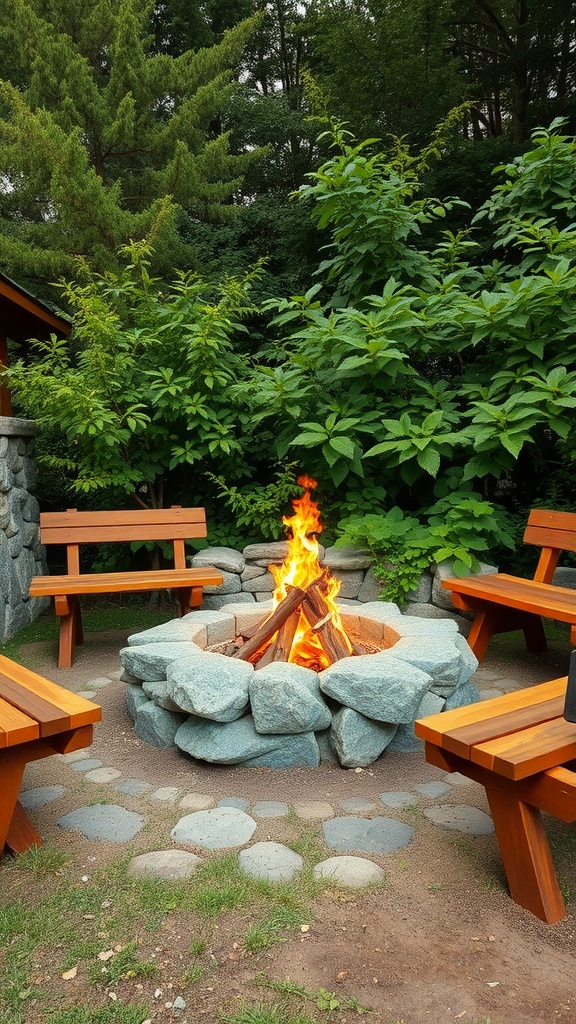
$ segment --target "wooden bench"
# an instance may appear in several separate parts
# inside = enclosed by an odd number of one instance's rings
[[[56,513],[42,513],[40,517],[40,538],[43,545],[67,545],[67,575],[33,577],[28,591],[32,597],[54,597],[55,610],[60,619],[59,653],[58,668],[68,668],[72,665],[76,643],[84,642],[80,604],[80,595],[117,592],[138,592],[168,589],[176,591],[181,615],[201,606],[203,586],[219,585],[224,581],[221,573],[212,567],[186,568],[185,539],[204,538],[207,534],[205,512],[203,508],[172,507],[160,510],[139,509],[132,511],[78,511],[74,509]],[[166,569],[105,573],[80,573],[79,545],[137,541],[172,541],[174,566]]]
[[[90,746],[93,736],[93,724],[101,719],[100,707],[0,655],[0,856],[6,846],[14,852],[23,852],[31,846],[41,844],[41,839],[18,799],[24,770],[26,763],[58,753],[65,753]]]
[[[532,581],[501,573],[444,579],[441,585],[452,592],[453,603],[461,610],[476,612],[468,638],[468,642],[478,660],[482,661],[493,633],[523,629],[527,648],[532,653],[541,653],[548,648],[541,617],[548,618],[571,624],[571,643],[576,646],[576,591],[551,584],[560,554],[564,551],[576,552],[576,513],[534,510],[530,513],[523,541],[541,547],[541,553]]]
[[[449,772],[457,771],[482,784],[485,789],[511,894],[516,902],[547,923],[554,923],[565,917],[565,909],[541,815],[544,811],[565,822],[576,821],[576,773],[565,766],[576,757],[576,724],[568,723],[563,716],[567,678],[560,678],[543,684],[418,720],[415,725],[416,734],[424,740],[426,760]]]

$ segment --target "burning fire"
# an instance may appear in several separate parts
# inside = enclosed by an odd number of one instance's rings
[[[270,566],[276,585],[273,597],[275,609],[288,594],[291,588],[296,587],[304,590],[315,581],[322,577],[323,588],[322,593],[328,609],[328,614],[321,622],[311,623],[302,610],[287,661],[314,668],[326,668],[331,662],[323,647],[319,628],[329,617],[333,628],[342,636],[350,654],[352,646],[344,630],[335,600],[340,588],[340,581],[333,578],[320,566],[318,536],[322,530],[318,505],[311,497],[311,491],[316,488],[318,482],[307,476],[301,476],[298,480],[299,485],[305,489],[301,498],[293,500],[294,516],[282,518],[288,533],[288,553],[281,567]]]

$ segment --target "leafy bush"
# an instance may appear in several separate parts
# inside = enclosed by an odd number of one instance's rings
[[[449,560],[457,576],[478,570],[479,564],[478,555],[482,555],[497,544],[513,547],[514,542],[507,530],[503,512],[473,493],[455,493],[439,501],[428,511],[426,523],[413,516],[406,515],[396,505],[386,513],[347,517],[339,523],[337,546],[351,545],[369,549],[375,560],[375,575],[382,585],[382,597],[386,600],[403,604],[408,593],[415,587],[422,572],[445,560]]]

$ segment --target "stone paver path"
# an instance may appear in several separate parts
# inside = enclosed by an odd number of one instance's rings
[[[215,796],[170,785],[170,778],[162,788],[154,788],[149,781],[137,777],[121,778],[121,773],[84,750],[63,756],[63,784],[30,788],[21,794],[22,805],[36,811],[75,791],[87,803],[58,819],[59,828],[78,831],[91,841],[129,843],[163,807],[176,806],[183,814],[171,832],[166,826],[165,847],[133,858],[130,869],[135,874],[174,879],[190,877],[204,858],[174,847],[188,844],[207,851],[238,849],[241,868],[249,875],[270,880],[289,880],[302,869],[302,858],[270,835],[267,842],[251,842],[260,820],[270,830],[289,815],[321,827],[326,846],[336,854],[315,866],[315,874],[353,888],[382,882],[385,871],[370,859],[370,855],[389,855],[411,843],[415,829],[398,818],[381,815],[383,807],[392,812],[417,807],[427,820],[438,827],[468,835],[485,835],[494,830],[490,816],[474,804],[482,790],[464,776],[447,774],[440,781],[421,781],[410,790],[381,792],[378,798],[349,797],[340,799],[299,801],[293,804],[264,799],[251,802],[238,792],[217,800]],[[490,697],[513,687],[510,681],[483,670],[477,674],[483,697]],[[111,677],[98,677],[84,684],[83,692],[96,694],[111,683]],[[141,798],[141,814],[131,811],[115,801],[122,796]],[[110,802],[88,802],[87,789],[104,792]],[[87,782],[75,787],[74,777],[66,772],[82,775]],[[458,793],[459,803],[446,803],[447,795]],[[461,803],[468,796],[471,803]]]

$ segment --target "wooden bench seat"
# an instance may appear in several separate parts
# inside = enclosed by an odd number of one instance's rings
[[[0,856],[6,846],[14,852],[23,852],[32,845],[40,845],[41,839],[18,800],[24,769],[27,763],[58,753],[67,753],[90,745],[93,737],[93,724],[101,719],[100,707],[0,655]]]
[[[40,540],[45,545],[66,545],[67,573],[62,575],[33,577],[29,589],[30,597],[53,597],[55,610],[60,619],[60,631],[58,668],[69,668],[73,664],[75,645],[84,641],[79,597],[87,594],[154,591],[166,589],[175,591],[181,615],[201,605],[204,586],[219,586],[223,581],[222,574],[213,567],[186,568],[185,539],[206,538],[207,530],[204,508],[174,508],[151,510],[81,512],[71,509],[61,513],[42,513],[40,517]],[[81,573],[79,545],[144,541],[172,541],[174,566],[169,568],[107,573]]]
[[[442,586],[451,591],[453,604],[462,610],[476,612],[468,638],[468,642],[478,660],[483,660],[491,638],[496,633],[523,629],[527,648],[532,653],[542,653],[547,647],[542,617],[571,624],[571,641],[576,646],[576,591],[551,583],[562,551],[576,552],[576,514],[541,510],[534,510],[530,514],[524,537],[525,542],[541,547],[541,553],[533,580],[525,579],[502,573],[450,578],[442,581]]]
[[[416,734],[425,741],[426,760],[449,772],[457,771],[482,784],[485,789],[512,897],[517,903],[548,923],[554,923],[565,917],[565,909],[541,815],[544,811],[567,823],[576,821],[576,773],[566,766],[576,759],[576,724],[565,721],[563,715],[567,678],[563,678],[418,720],[415,726]]]

